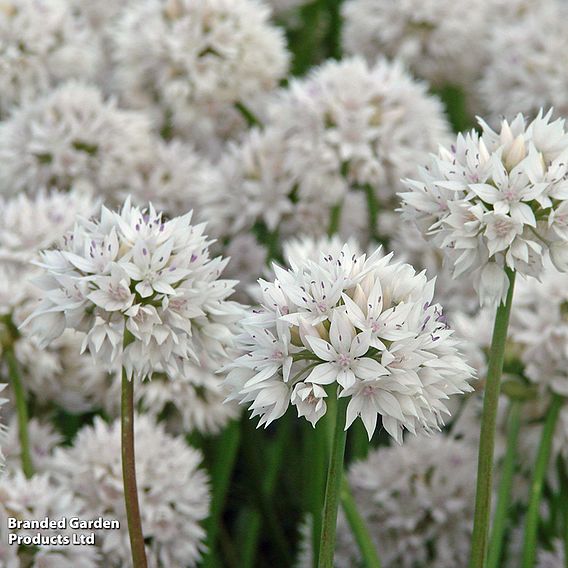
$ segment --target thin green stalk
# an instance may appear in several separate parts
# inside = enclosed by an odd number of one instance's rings
[[[365,568],[381,568],[381,564],[376,547],[372,539],[365,522],[359,512],[347,480],[345,476],[343,476],[341,487],[341,501],[343,510],[359,549]]]
[[[248,127],[262,126],[262,124],[258,118],[243,102],[237,101],[234,105],[235,107],[243,117],[247,123]]]
[[[554,433],[557,423],[561,408],[564,402],[564,398],[554,393],[548,412],[543,429],[532,479],[529,503],[526,519],[522,561],[522,568],[532,568],[535,564],[537,544],[537,535],[540,513],[540,506],[544,480],[548,467],[551,452]]]
[[[337,401],[337,408],[334,435],[328,469],[324,504],[318,568],[333,568],[333,562],[335,549],[337,516],[340,497],[341,484],[343,476],[343,469],[346,440],[345,420],[346,416],[347,400],[344,396]]]
[[[326,41],[327,55],[331,58],[339,60],[342,54],[341,43],[341,27],[342,22],[341,13],[341,8],[342,0],[325,0],[325,7],[328,17],[328,25]]]
[[[516,464],[516,450],[521,421],[521,413],[522,403],[518,400],[512,400],[509,411],[506,454],[504,459],[496,509],[494,514],[491,538],[489,545],[489,551],[487,564],[487,568],[499,568],[501,565],[501,559],[503,547],[503,539],[507,525],[511,494],[512,482]]]
[[[340,224],[341,218],[342,204],[340,203],[332,207],[330,214],[330,220],[328,230],[328,236],[332,236],[339,231]]]
[[[485,564],[491,509],[492,479],[496,423],[500,385],[508,327],[514,289],[515,273],[507,268],[507,274],[509,281],[509,287],[505,304],[501,303],[497,309],[493,332],[485,390],[481,426],[478,460],[476,497],[470,568],[483,568]]]
[[[34,473],[33,463],[31,456],[28,426],[28,413],[25,392],[21,380],[18,363],[14,352],[12,348],[6,348],[4,356],[8,365],[10,380],[14,393],[16,406],[20,447],[21,454],[22,470],[27,478],[31,478]]]
[[[210,472],[211,472],[212,496],[209,516],[207,522],[207,544],[208,552],[202,563],[203,568],[210,568],[216,565],[216,544],[223,510],[240,443],[240,425],[238,421],[233,421],[223,431],[216,443],[215,454]]]
[[[377,228],[378,220],[378,202],[375,193],[374,188],[369,184],[365,184],[364,189],[366,194],[367,202],[368,215],[369,225],[369,235],[371,239],[375,241],[379,241]]]
[[[137,568],[147,568],[147,563],[144,539],[142,530],[138,495],[136,477],[134,429],[134,377],[130,381],[123,366],[122,373],[121,425],[122,457],[122,465],[125,501],[133,565]],[[133,340],[132,335],[125,330],[123,349]]]

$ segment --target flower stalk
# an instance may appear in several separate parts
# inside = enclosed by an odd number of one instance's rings
[[[327,480],[326,485],[319,554],[318,568],[333,568],[333,562],[335,549],[337,517],[341,491],[341,485],[343,477],[343,468],[346,440],[346,432],[345,427],[346,411],[348,402],[346,398],[340,398],[337,402],[337,409],[333,439],[329,462]]]
[[[508,289],[505,303],[500,303],[497,309],[493,332],[485,390],[481,426],[478,460],[476,497],[470,568],[483,568],[485,564],[490,520],[494,446],[499,393],[509,321],[514,290],[515,272],[507,268]]]
[[[502,476],[499,489],[497,504],[493,520],[492,534],[489,546],[489,550],[487,568],[499,568],[500,565],[503,546],[503,539],[507,525],[508,513],[510,504],[512,483],[516,462],[516,451],[521,421],[521,415],[522,403],[518,400],[512,400],[510,405],[507,438],[507,448],[502,470]]]
[[[22,383],[17,360],[12,347],[6,349],[4,356],[8,365],[10,380],[14,393],[17,415],[22,468],[26,478],[32,478],[34,471],[31,455],[28,427],[28,413],[25,392]]]
[[[137,568],[147,568],[147,561],[143,534],[142,530],[136,478],[134,430],[134,378],[129,379],[123,366],[122,371],[121,429],[122,453],[122,465],[125,500],[133,566]],[[134,339],[131,333],[125,330],[123,345],[123,351]]]
[[[564,402],[564,398],[559,395],[554,394],[548,411],[543,429],[532,480],[531,487],[529,505],[526,517],[525,531],[522,560],[522,568],[532,568],[535,563],[537,544],[537,532],[539,523],[540,511],[540,504],[542,495],[544,480],[546,475],[551,452],[554,433],[558,420],[561,408]]]

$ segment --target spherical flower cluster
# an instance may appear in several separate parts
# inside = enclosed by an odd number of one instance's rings
[[[81,19],[75,16],[68,2],[64,0],[5,0],[0,7],[0,115],[4,115],[13,106],[32,99],[64,80],[72,78],[91,80],[95,78],[100,64],[100,47],[96,38]]]
[[[70,81],[41,97],[16,109],[6,121],[0,124],[0,159],[4,165],[0,171],[0,194],[15,194],[21,192],[35,193],[42,188],[54,188],[65,191],[76,185],[85,186],[98,194],[113,196],[115,192],[127,186],[136,164],[149,158],[151,151],[149,123],[142,114],[118,109],[113,101],[105,101],[100,91],[95,87]]]
[[[504,24],[493,29],[491,39],[487,42],[488,60],[479,83],[479,90],[484,107],[495,117],[508,114],[512,110],[535,116],[541,107],[554,107],[556,112],[564,116],[568,113],[568,103],[564,94],[568,88],[568,63],[565,58],[557,56],[568,49],[568,43],[563,24],[568,14],[566,3],[556,0],[551,0],[537,3],[521,16],[505,20]]]
[[[555,540],[553,544],[553,549],[549,551],[547,550],[540,550],[538,553],[536,568],[558,568],[565,565],[565,555],[564,546],[561,540]]]
[[[568,323],[568,275],[560,274],[548,264],[540,276],[541,282],[533,281],[521,281],[515,301],[516,305],[511,321],[511,337],[520,347],[520,357],[525,366],[524,371],[525,376],[541,387],[544,392],[548,389],[563,396],[568,396]]]
[[[115,85],[125,102],[136,107],[152,107],[158,104],[161,122],[168,122],[180,131],[207,129],[207,121],[213,131],[224,124],[214,124],[220,117],[227,125],[227,109],[235,116],[239,113],[232,107],[237,103],[248,103],[250,99],[273,89],[287,72],[288,56],[282,31],[270,24],[268,7],[256,0],[149,0],[142,3],[133,2],[125,8],[118,21],[113,34],[116,69]]]
[[[365,461],[357,463],[350,470],[349,479],[356,502],[374,537],[384,565],[411,568],[418,565],[451,568],[466,565],[469,552],[475,494],[475,467],[477,457],[475,447],[442,435],[437,435],[430,438],[416,437],[402,447],[382,448],[371,453]]]
[[[413,171],[414,166],[425,162],[429,152],[434,151],[440,143],[445,142],[449,132],[440,101],[427,93],[426,85],[416,81],[397,63],[391,63],[381,59],[371,67],[361,58],[352,58],[340,62],[330,61],[317,68],[305,79],[294,80],[269,109],[270,123],[280,131],[286,143],[285,165],[298,187],[298,198],[322,200],[322,193],[331,204],[339,202],[348,189],[372,185],[380,198],[389,200],[401,186],[399,180]]]
[[[543,262],[548,255],[559,270],[567,270],[568,234],[568,134],[564,127],[564,120],[551,121],[551,112],[544,116],[540,113],[530,124],[519,114],[511,124],[504,120],[496,133],[481,119],[482,134],[473,131],[465,136],[459,135],[450,150],[441,147],[438,156],[433,156],[429,166],[419,170],[420,180],[406,179],[405,183],[409,191],[401,193],[404,214],[417,222],[422,231],[432,238],[435,245],[444,250],[453,266],[454,277],[467,273],[473,280],[482,303],[504,302],[509,284],[506,268],[527,276],[538,277],[543,268]]]
[[[71,543],[73,534],[80,535],[81,531],[66,529],[28,529],[10,530],[11,533],[32,538],[39,534],[42,541],[39,546],[8,544],[6,531],[9,517],[24,521],[41,521],[47,517],[52,520],[68,519],[74,517],[91,518],[92,512],[85,507],[85,503],[74,495],[66,488],[59,486],[46,474],[37,475],[27,480],[21,471],[15,471],[0,478],[0,522],[2,527],[0,535],[0,564],[8,568],[28,567],[33,568],[96,568],[99,564],[98,552],[94,547]],[[69,538],[70,544],[62,542],[63,537]]]
[[[380,55],[401,58],[416,75],[437,84],[468,84],[475,78],[485,58],[484,43],[488,27],[487,18],[490,14],[491,2],[484,0],[425,0],[350,0],[344,4],[343,13],[346,22],[342,39],[346,53],[363,55],[372,62]]]
[[[225,361],[227,347],[233,338],[232,327],[242,314],[240,307],[226,298],[232,293],[233,281],[218,279],[227,261],[220,258],[210,259],[203,225],[191,226],[191,213],[166,221],[151,205],[147,211],[134,207],[128,199],[119,213],[102,207],[100,220],[78,220],[73,232],[67,235],[63,249],[43,251],[40,264],[46,271],[37,281],[43,292],[43,299],[26,323],[44,346],[61,335],[66,327],[86,333],[83,345],[99,362],[110,370],[120,365],[126,369],[128,375],[143,378],[155,371],[177,374],[186,372],[186,365],[191,360],[198,362],[198,353],[207,352],[214,362]]]
[[[200,452],[188,446],[182,438],[175,438],[165,433],[162,425],[157,424],[146,415],[135,417],[136,464],[142,528],[147,541],[147,553],[150,567],[159,568],[182,566],[195,566],[204,548],[205,531],[200,524],[208,515],[209,503],[208,481],[206,473],[199,468],[202,458]],[[87,503],[90,517],[104,516],[119,520],[120,530],[97,532],[97,538],[105,566],[127,566],[130,562],[130,548],[122,483],[120,422],[109,425],[97,418],[92,426],[85,427],[78,434],[72,447],[57,449],[53,461],[54,475],[63,486],[70,488],[76,498]]]
[[[436,430],[442,423],[442,416],[446,411],[443,400],[454,394],[470,390],[471,369],[461,358],[440,306],[433,302],[434,281],[428,282],[424,274],[416,274],[411,266],[392,262],[392,255],[382,256],[380,249],[368,257],[355,255],[346,244],[341,250],[321,254],[317,261],[306,260],[294,264],[289,271],[275,265],[275,282],[259,281],[262,297],[261,306],[242,321],[243,331],[237,341],[241,354],[228,368],[227,384],[231,391],[230,399],[249,404],[253,416],[260,416],[260,424],[267,425],[284,414],[290,404],[313,425],[326,413],[326,396],[336,394],[325,389],[326,385],[338,386],[339,397],[350,397],[347,409],[346,429],[359,415],[371,438],[380,414],[384,428],[400,443],[403,427],[415,433],[416,429]]]

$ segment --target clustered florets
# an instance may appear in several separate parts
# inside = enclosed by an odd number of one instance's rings
[[[139,210],[127,201],[120,212],[113,212],[103,207],[100,220],[80,220],[71,234],[66,235],[64,249],[43,251],[40,264],[46,269],[46,275],[38,279],[38,284],[43,290],[43,299],[27,322],[44,345],[57,337],[68,327],[86,333],[84,345],[101,364],[111,369],[121,365],[127,370],[128,375],[143,378],[158,370],[168,373],[186,372],[184,366],[189,360],[198,361],[199,350],[206,350],[213,359],[223,359],[231,339],[230,326],[238,319],[240,312],[238,305],[226,299],[232,292],[233,282],[218,279],[227,261],[220,258],[210,259],[203,225],[191,226],[191,213],[167,221],[151,207],[147,210]]]
[[[442,400],[450,395],[470,390],[471,370],[460,357],[440,306],[433,302],[434,283],[408,265],[391,262],[392,255],[383,256],[380,250],[368,257],[355,255],[346,244],[340,251],[321,253],[317,261],[306,259],[291,259],[291,270],[275,267],[275,282],[259,281],[262,298],[260,308],[251,312],[242,322],[243,332],[237,340],[242,354],[229,368],[227,382],[232,391],[231,398],[250,405],[253,416],[261,415],[260,424],[268,424],[281,416],[291,404],[314,425],[326,412],[327,386],[339,387],[338,397],[349,397],[346,428],[360,415],[370,437],[374,431],[380,414],[384,428],[400,443],[403,427],[413,432],[420,428],[437,429],[446,410]]]
[[[568,268],[566,256],[568,240],[568,136],[562,119],[552,121],[549,113],[540,115],[529,124],[521,114],[511,124],[504,119],[497,133],[481,120],[482,133],[472,132],[464,136],[460,134],[449,150],[441,148],[437,156],[433,156],[429,166],[420,170],[420,180],[406,180],[407,192],[401,193],[404,214],[415,221],[449,257],[455,277],[465,273],[472,274],[482,303],[503,302],[508,289],[507,268],[525,276],[538,277],[548,255],[560,271]]]

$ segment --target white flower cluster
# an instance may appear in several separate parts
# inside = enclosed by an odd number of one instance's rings
[[[48,474],[36,475],[30,479],[26,479],[21,471],[14,471],[0,478],[0,564],[7,568],[98,568],[99,555],[95,547],[76,544],[57,544],[58,536],[72,539],[72,533],[77,533],[68,529],[22,529],[9,531],[19,535],[33,537],[39,534],[46,539],[53,539],[53,543],[42,544],[36,547],[32,546],[9,544],[7,538],[8,516],[24,521],[48,519],[56,520],[73,517],[91,518],[92,512],[86,508],[84,501],[76,496],[67,488],[58,486]]]
[[[14,110],[10,117],[0,125],[0,158],[5,166],[0,169],[0,194],[15,194],[21,192],[35,193],[41,188],[54,188],[65,191],[75,186],[85,187],[99,195],[114,197],[114,193],[128,185],[132,173],[138,163],[148,160],[151,155],[151,136],[148,119],[142,114],[117,108],[113,101],[106,101],[97,87],[75,82],[69,82]]]
[[[188,361],[199,361],[198,354],[204,350],[214,362],[225,361],[226,349],[232,338],[231,326],[240,318],[241,308],[226,298],[232,293],[233,281],[218,279],[227,261],[220,258],[210,259],[203,225],[191,226],[191,213],[167,221],[151,207],[141,211],[127,200],[119,213],[102,207],[100,220],[79,220],[72,232],[65,237],[65,246],[60,250],[46,250],[41,255],[41,264],[47,272],[37,280],[43,291],[42,301],[25,323],[43,346],[60,336],[66,327],[86,333],[83,348],[88,348],[97,361],[110,370],[122,365],[130,376],[143,378],[155,371],[177,374],[185,372]]]
[[[355,464],[349,472],[349,480],[358,507],[376,541],[382,562],[387,566],[410,568],[417,566],[435,566],[439,568],[453,568],[466,565],[469,553],[475,495],[475,469],[477,457],[475,447],[442,435],[437,435],[429,438],[416,437],[401,447],[381,448],[372,452],[366,460]],[[356,554],[354,545],[352,555]]]
[[[399,64],[382,60],[370,67],[359,57],[338,62],[331,61],[314,70],[307,78],[293,80],[289,88],[282,91],[269,106],[266,128],[251,130],[240,144],[233,144],[220,161],[221,183],[217,180],[197,199],[202,205],[204,218],[213,223],[213,234],[232,235],[262,221],[271,232],[279,228],[281,237],[297,235],[299,231],[322,235],[328,230],[332,207],[343,204],[340,230],[346,234],[363,236],[368,223],[364,189],[371,186],[382,205],[390,207],[397,191],[401,189],[400,178],[411,174],[416,164],[426,163],[429,153],[449,139],[449,129],[439,100],[427,94],[426,86],[412,79]]]
[[[233,106],[238,102],[249,104],[249,100],[275,88],[288,69],[288,57],[283,33],[269,22],[270,10],[258,0],[148,0],[144,2],[131,2],[121,13],[112,35],[116,68],[115,86],[127,104],[140,108],[155,109],[158,121],[173,125],[176,131],[199,130],[207,135],[226,128],[229,122],[244,126]]]
[[[436,84],[467,84],[476,76],[485,59],[485,38],[489,27],[487,19],[491,13],[492,0],[349,0],[343,7],[344,22],[343,45],[346,53],[363,55],[372,62],[380,55],[401,58],[416,75]]]
[[[506,268],[523,275],[537,277],[542,272],[544,259],[549,255],[556,267],[564,272],[568,267],[568,134],[561,119],[552,121],[550,112],[543,116],[541,112],[530,124],[519,114],[511,124],[504,120],[496,133],[481,119],[482,135],[474,131],[464,136],[460,134],[449,150],[441,148],[428,167],[419,169],[419,180],[405,179],[408,191],[400,194],[403,201],[403,213],[416,222],[423,232],[432,238],[435,245],[444,250],[453,266],[454,277],[465,274],[472,276],[482,304],[504,301],[509,285]]]
[[[541,281],[524,281],[519,287],[511,320],[511,337],[520,347],[520,357],[525,366],[524,375],[541,387],[543,391],[550,390],[564,396],[568,395],[568,275],[560,274],[548,264],[540,276]]]
[[[200,452],[188,446],[182,438],[175,438],[166,434],[162,426],[145,415],[135,417],[136,464],[142,528],[146,539],[149,564],[153,568],[166,568],[176,566],[195,566],[204,549],[205,531],[200,524],[207,517],[209,508],[208,477],[200,467],[202,459]],[[109,425],[97,418],[92,426],[85,427],[78,434],[71,448],[57,448],[52,465],[55,478],[64,486],[70,488],[74,496],[87,504],[90,517],[104,516],[119,520],[121,526],[120,530],[102,531],[96,534],[105,566],[127,566],[131,561],[127,522],[122,485],[120,422]]]
[[[471,369],[461,358],[440,306],[433,302],[434,283],[408,265],[393,262],[379,250],[368,257],[355,255],[346,244],[342,249],[322,253],[317,260],[297,259],[288,271],[275,265],[276,279],[272,282],[260,280],[261,306],[242,321],[243,332],[237,339],[242,354],[228,368],[227,385],[232,391],[230,398],[249,405],[253,416],[261,416],[260,424],[268,424],[283,415],[291,403],[313,425],[326,413],[326,396],[336,394],[325,390],[326,385],[339,386],[338,397],[349,397],[346,428],[360,416],[371,438],[380,415],[384,427],[397,442],[401,442],[403,427],[415,433],[418,429],[437,430],[442,423],[442,416],[446,411],[443,400],[454,394],[470,390]]]
[[[554,541],[552,550],[540,550],[538,553],[536,568],[559,568],[565,565],[565,550],[562,541],[558,539]]]
[[[96,79],[101,57],[100,45],[84,21],[75,16],[69,3],[64,0],[3,0],[0,6],[0,115],[4,115],[15,105],[31,100],[62,81],[73,78],[88,80]]]
[[[503,25],[493,28],[490,40],[486,44],[488,56],[479,84],[479,90],[484,107],[495,117],[509,114],[512,110],[535,116],[541,107],[554,107],[555,111],[564,116],[568,113],[568,102],[564,94],[568,88],[568,63],[565,58],[557,56],[568,51],[568,40],[566,36],[563,23],[568,15],[568,7],[565,2],[554,0],[543,0],[525,10],[523,14],[504,20]]]

